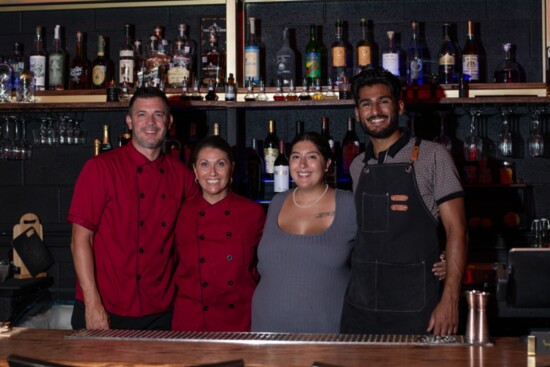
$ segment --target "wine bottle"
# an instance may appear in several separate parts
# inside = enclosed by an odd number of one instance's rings
[[[285,151],[285,144],[283,140],[279,140],[279,154],[277,158],[274,163],[274,192],[286,192],[289,188],[289,162],[286,156]]]
[[[439,52],[438,60],[439,68],[439,82],[442,84],[447,84],[456,82],[456,50],[451,39],[449,34],[450,24],[446,23],[443,26],[443,38],[441,46]]]
[[[352,71],[352,47],[344,40],[343,33],[343,25],[342,21],[338,19],[336,22],[336,27],[335,40],[331,46],[331,54],[332,58],[331,73],[332,82],[334,86],[338,87],[351,77]]]
[[[473,26],[472,21],[468,21],[468,29],[467,38],[463,49],[462,56],[462,70],[463,74],[469,76],[469,82],[480,82],[480,53],[474,39]]]
[[[125,35],[123,44],[119,51],[119,85],[127,87],[133,87],[135,82],[134,75],[135,77],[135,60],[136,52],[134,48],[133,39],[133,26],[130,24],[124,24],[124,31]]]
[[[244,52],[244,81],[252,80],[253,85],[256,86],[259,84],[260,78],[260,66],[261,62],[260,55],[260,44],[256,38],[255,27],[255,17],[249,17],[249,35],[245,45]]]
[[[268,125],[268,134],[264,141],[264,149],[265,171],[266,177],[273,178],[274,172],[274,164],[279,154],[279,139],[276,134],[276,128],[274,120],[269,120]]]
[[[398,50],[394,43],[394,31],[387,31],[388,41],[388,46],[382,53],[382,67],[396,76],[400,76],[400,55]]]
[[[201,72],[202,84],[207,87],[210,79],[214,82],[215,86],[222,86],[225,79],[226,57],[225,52],[218,47],[218,39],[216,27],[212,26],[209,30],[209,46],[201,54]]]
[[[29,61],[30,71],[34,74],[35,82],[35,86],[36,90],[45,90],[47,85],[47,71],[48,67],[47,60],[47,53],[43,46],[42,30],[42,26],[37,26],[36,29],[34,44],[34,48],[29,57]]]
[[[258,152],[257,140],[253,138],[251,144],[248,150],[246,167],[247,181],[247,187],[248,197],[253,200],[259,200],[263,199],[262,187],[263,187],[262,183],[263,169],[264,165],[262,160]]]
[[[103,136],[100,148],[100,152],[103,153],[108,151],[112,149],[112,146],[110,140],[109,124],[103,124]]]
[[[102,88],[107,88],[113,78],[114,64],[108,56],[105,51],[106,47],[106,41],[104,35],[98,35],[98,48],[97,55],[92,64],[92,86],[97,89]]]
[[[13,54],[7,59],[8,63],[12,69],[13,75],[14,89],[18,89],[16,85],[19,81],[20,76],[25,68],[24,53],[23,48],[23,44],[18,42],[14,42],[13,47]]]
[[[283,32],[283,43],[281,47],[276,54],[276,77],[282,81],[284,87],[290,86],[291,80],[294,80],[296,76],[296,70],[295,53],[290,46],[289,33],[288,27],[284,27]]]
[[[86,57],[84,42],[84,36],[83,32],[79,31],[76,34],[76,48],[75,57],[72,59],[70,67],[70,80],[69,89],[86,89],[90,88],[90,70],[91,72],[90,61]]]
[[[355,157],[360,154],[360,144],[358,136],[355,130],[354,118],[348,116],[347,127],[347,131],[342,142],[342,173],[344,177],[349,177],[349,169],[352,162]]]
[[[411,24],[412,31],[411,40],[407,52],[407,85],[419,85],[423,84],[423,76],[424,72],[423,67],[424,64],[423,59],[423,51],[418,38],[418,23],[414,20]]]
[[[332,136],[330,135],[328,119],[327,117],[321,117],[321,134],[327,141],[330,147],[331,151],[331,158],[332,162],[328,169],[326,179],[328,184],[332,187],[336,188],[337,184],[337,172],[336,165],[337,167],[336,156],[336,145],[334,140]]]
[[[310,36],[309,41],[306,47],[305,54],[305,59],[306,79],[309,84],[313,85],[317,79],[321,78],[322,63],[321,62],[321,51],[319,46],[317,42],[317,33],[315,25],[310,25]]]
[[[356,73],[360,72],[369,65],[372,65],[372,61],[373,49],[372,44],[367,36],[367,23],[365,18],[361,18],[360,22],[361,34],[361,39],[357,42],[356,49]]]

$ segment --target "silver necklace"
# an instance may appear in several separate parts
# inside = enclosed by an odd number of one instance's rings
[[[293,191],[292,195],[293,201],[296,206],[300,208],[308,208],[313,206],[317,204],[325,195],[328,191],[329,186],[330,185],[326,184],[326,187],[322,195],[316,200],[312,203],[307,205],[301,205],[297,203],[295,198],[295,194],[298,189],[299,188],[295,188]]]

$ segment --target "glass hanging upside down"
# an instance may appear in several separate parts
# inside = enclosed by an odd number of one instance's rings
[[[470,131],[469,135],[465,138],[464,143],[464,147],[465,159],[468,161],[476,161],[482,159],[483,149],[483,141],[477,132],[476,127],[476,119],[482,114],[482,109],[474,107],[473,109],[469,111],[471,118]]]

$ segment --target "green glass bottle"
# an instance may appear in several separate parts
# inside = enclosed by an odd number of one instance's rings
[[[309,84],[313,84],[316,80],[321,78],[322,63],[321,60],[321,50],[317,41],[317,33],[315,25],[310,25],[310,39],[306,47],[305,54],[305,60],[306,78]]]

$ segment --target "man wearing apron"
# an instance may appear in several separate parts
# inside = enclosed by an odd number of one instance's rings
[[[370,140],[365,152],[354,160],[351,170],[354,187],[358,230],[352,258],[352,273],[345,298],[341,326],[342,333],[387,334],[421,334],[448,335],[457,333],[458,317],[458,304],[466,258],[467,230],[466,232],[463,192],[457,172],[450,155],[442,145],[418,139],[398,127],[398,118],[404,111],[404,103],[400,100],[401,82],[389,72],[376,69],[367,69],[354,78],[352,86],[356,103],[355,112]],[[439,251],[438,228],[441,221],[445,230],[446,242],[447,276],[441,297],[439,280],[432,273],[432,264],[438,261]]]

